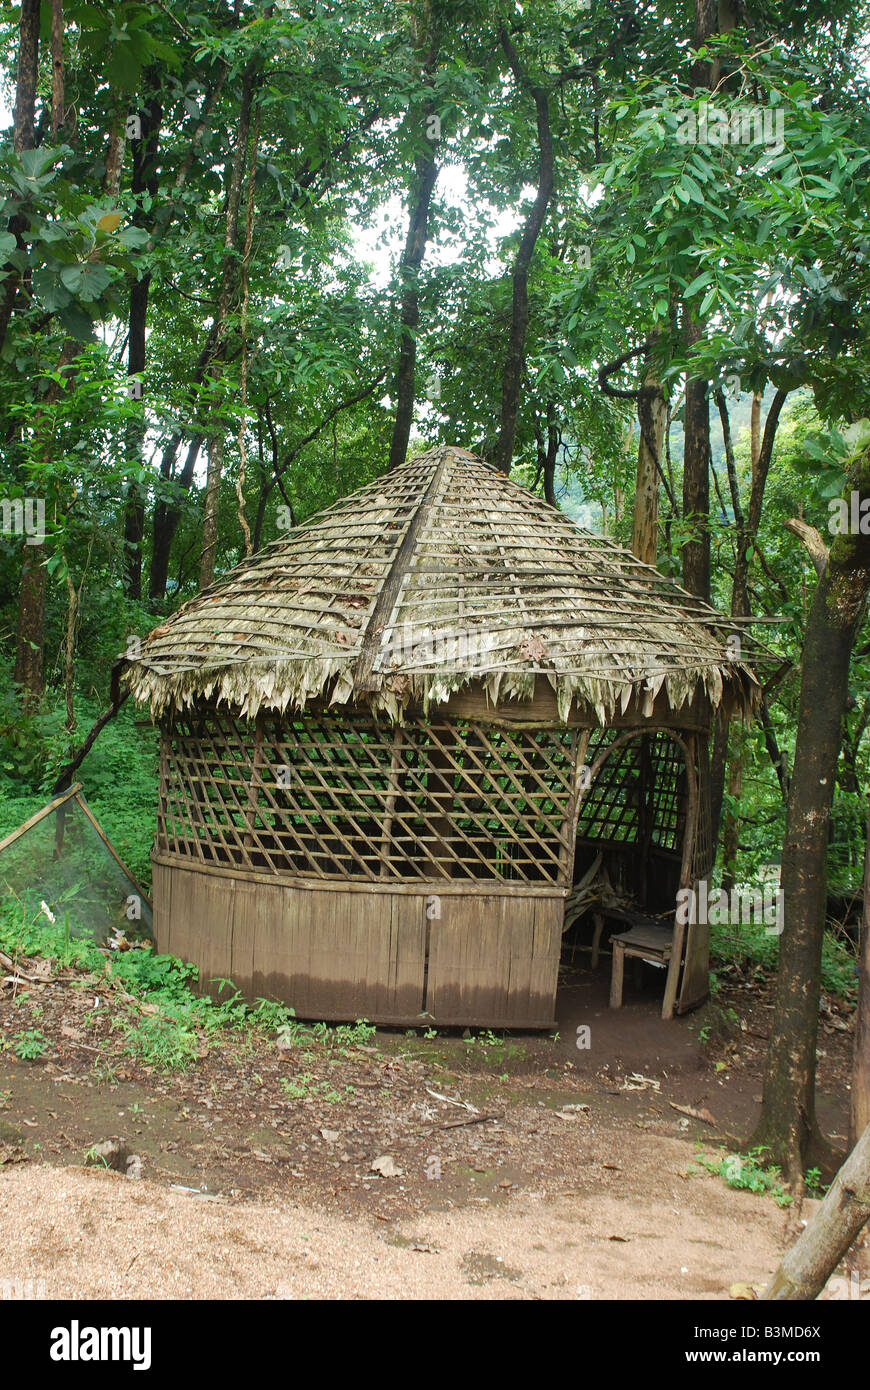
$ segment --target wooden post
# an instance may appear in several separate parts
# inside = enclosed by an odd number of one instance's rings
[[[403,735],[402,725],[397,724],[393,735],[389,779],[389,789],[385,804],[385,811],[381,844],[381,862],[379,870],[379,878],[389,878],[390,859],[393,819],[398,791]]]
[[[699,793],[695,762],[697,742],[695,734],[689,734],[684,748],[687,779],[688,800],[679,885],[681,889],[690,887],[693,873],[694,848],[698,813]],[[667,1021],[673,1018],[683,950],[686,934],[686,925],[675,918],[673,944],[668,969],[661,1017]]]
[[[609,1003],[609,1008],[620,1008],[622,1004],[624,969],[625,954],[624,943],[613,941],[611,981]]]
[[[250,778],[248,784],[247,808],[245,818],[246,828],[244,844],[247,851],[256,845],[255,830],[261,781],[260,769],[263,763],[263,755],[264,737],[262,716],[258,716],[256,722]],[[249,853],[249,860],[253,862]]]
[[[434,739],[429,745],[428,758],[430,772],[428,782],[430,800],[435,794],[438,799],[437,804],[443,808],[442,814],[430,817],[430,825],[436,840],[430,851],[431,874],[437,878],[451,878],[452,853],[451,842],[453,798],[453,776],[455,772],[455,765],[448,752]]]

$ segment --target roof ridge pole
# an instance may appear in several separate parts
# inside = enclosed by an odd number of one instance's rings
[[[446,473],[448,463],[455,463],[452,449],[447,445],[442,451],[419,505],[395,554],[388,573],[382,585],[368,622],[364,644],[354,670],[354,691],[372,691],[379,688],[381,677],[373,673],[373,664],[381,648],[381,637],[395,606],[416,542],[428,519]]]

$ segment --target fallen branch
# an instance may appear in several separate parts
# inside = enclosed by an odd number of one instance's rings
[[[0,963],[5,969],[10,971],[21,979],[33,983],[40,984],[46,982],[37,976],[28,975],[19,968],[11,957],[0,951]],[[8,978],[4,982],[8,982]]]
[[[476,1109],[471,1103],[451,1098],[435,1091],[428,1087],[426,1087],[427,1094],[438,1100],[464,1109],[473,1113],[478,1113]]]
[[[815,1299],[870,1217],[870,1125],[868,1125],[836,1176],[818,1211],[796,1241],[785,1253],[779,1267],[761,1296],[762,1300],[773,1301],[811,1300]]]
[[[477,1114],[467,1118],[449,1122],[436,1126],[437,1129],[443,1129],[467,1126],[487,1121],[503,1119],[503,1115],[493,1114]]]

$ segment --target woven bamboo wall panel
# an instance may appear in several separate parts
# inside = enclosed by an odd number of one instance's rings
[[[570,829],[578,735],[577,730],[502,730],[467,721],[394,725],[365,713],[318,713],[295,718],[262,713],[254,725],[211,710],[175,720],[163,729],[157,846],[202,863],[327,879],[415,881],[438,879],[563,885],[569,883],[573,852]]]
[[[199,988],[214,993],[228,976],[248,999],[280,999],[292,1006],[299,1018],[353,1020],[364,1017],[379,1023],[408,1026],[429,1022],[444,1026],[547,1028],[553,1025],[563,910],[560,895],[513,896],[500,892],[444,895],[438,916],[430,916],[427,890],[381,888],[353,893],[316,885],[306,887],[217,876],[205,867],[154,864],[155,924],[157,946],[199,966]]]
[[[686,776],[683,750],[678,742],[662,730],[647,734],[640,734],[616,747],[599,768],[582,800],[578,819],[577,838],[615,843],[648,842],[651,847],[678,853],[685,830],[686,794]],[[590,768],[619,735],[619,731],[610,729],[592,733],[586,755],[586,763]]]

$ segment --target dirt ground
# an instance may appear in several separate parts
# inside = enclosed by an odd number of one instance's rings
[[[202,1038],[195,1066],[182,1073],[161,1073],[125,1056],[111,987],[71,975],[0,990],[0,1036],[8,1039],[37,1026],[49,1040],[49,1050],[33,1062],[0,1051],[0,1292],[31,1284],[47,1297],[568,1299],[724,1298],[735,1280],[762,1286],[812,1201],[799,1212],[778,1207],[772,1197],[733,1189],[699,1165],[700,1153],[721,1157],[731,1138],[749,1132],[758,1106],[771,988],[761,977],[730,972],[713,1008],[664,1024],[654,980],[629,981],[622,1011],[607,1009],[606,970],[564,969],[557,1035],[421,1036],[388,1031],[279,1047],[274,1039]],[[848,1011],[825,1001],[820,1038],[820,1113],[829,1135],[845,1137],[852,1022]],[[124,1144],[131,1176],[85,1165],[91,1147],[112,1138]],[[870,1272],[866,1250],[850,1258],[861,1276]]]

